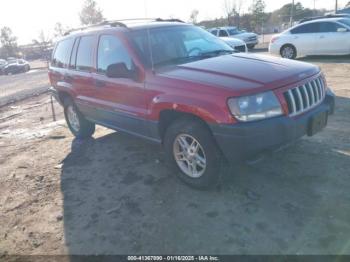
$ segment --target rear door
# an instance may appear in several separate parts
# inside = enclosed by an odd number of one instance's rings
[[[318,54],[323,55],[328,55],[347,54],[349,51],[350,36],[350,32],[343,26],[337,23],[333,22],[320,22],[320,32],[318,36],[318,46],[319,44]]]
[[[318,52],[317,49],[318,49],[317,42],[316,40],[319,33],[319,23],[310,23],[306,24],[303,24],[295,28],[290,31],[292,35],[292,40],[291,38],[292,43],[296,48],[299,55],[313,55]]]
[[[145,104],[144,91],[144,83],[132,78],[111,78],[106,76],[107,68],[111,65],[121,63],[125,64],[127,69],[136,73],[137,69],[126,45],[122,38],[116,35],[106,34],[102,34],[99,38],[97,52],[97,71],[94,75],[95,82],[96,96],[100,107],[99,114],[99,119],[108,125],[128,132],[148,136],[147,126],[143,120],[147,110]]]
[[[75,39],[73,38],[67,38],[57,43],[54,51],[50,65],[49,74],[50,80],[52,86],[68,92],[72,94],[72,84],[65,76],[69,73],[68,69],[71,53]]]

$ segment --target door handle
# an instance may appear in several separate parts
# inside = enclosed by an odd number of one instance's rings
[[[99,80],[95,80],[95,86],[100,88],[101,87],[105,87],[106,85],[105,81]]]

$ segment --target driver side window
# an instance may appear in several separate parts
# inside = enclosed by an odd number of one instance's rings
[[[132,64],[133,66],[132,60],[128,53],[128,50],[124,46],[120,40],[116,36],[108,35],[102,35],[99,41],[97,59],[97,72],[105,74],[109,65],[121,63],[124,63],[129,70],[132,70]]]
[[[219,33],[219,37],[227,37],[228,35],[229,34],[225,31],[227,30],[220,30]]]

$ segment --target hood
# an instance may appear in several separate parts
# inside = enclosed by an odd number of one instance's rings
[[[238,54],[225,55],[197,61],[175,66],[164,68],[159,74],[165,77],[194,82],[207,85],[229,89],[238,95],[247,94],[276,89],[287,85],[295,83],[314,75],[319,72],[319,67],[306,63],[285,59],[253,54],[237,53]]]
[[[231,35],[230,38],[246,39],[250,37],[257,37],[257,34],[253,33],[252,33],[247,32],[238,34],[234,35]]]
[[[232,44],[236,46],[245,45],[245,42],[243,40],[236,38],[224,37],[219,38],[221,39],[227,43],[228,43]]]

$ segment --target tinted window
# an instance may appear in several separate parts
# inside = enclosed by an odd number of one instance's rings
[[[64,68],[68,66],[69,61],[72,48],[74,41],[74,39],[72,38],[61,41],[57,44],[53,58],[51,62],[51,66],[62,68]]]
[[[228,36],[228,32],[227,34],[226,30],[221,30],[220,29],[219,34],[220,37],[224,37]]]
[[[319,31],[319,23],[312,23],[308,24],[305,24],[297,27],[291,30],[291,33],[294,34],[312,33],[318,33]]]
[[[78,48],[77,54],[76,65],[76,69],[78,70],[85,71],[89,71],[94,67],[93,64],[93,54],[94,40],[94,36],[83,36],[85,37],[81,37]]]
[[[321,23],[320,24],[320,32],[337,32],[339,28],[346,28],[336,23],[330,22],[323,22]]]
[[[126,65],[128,69],[132,70],[132,60],[128,53],[127,49],[123,45],[117,37],[108,35],[105,35],[100,37],[99,45],[98,50],[98,72],[105,73],[109,65],[113,64],[122,63]]]

